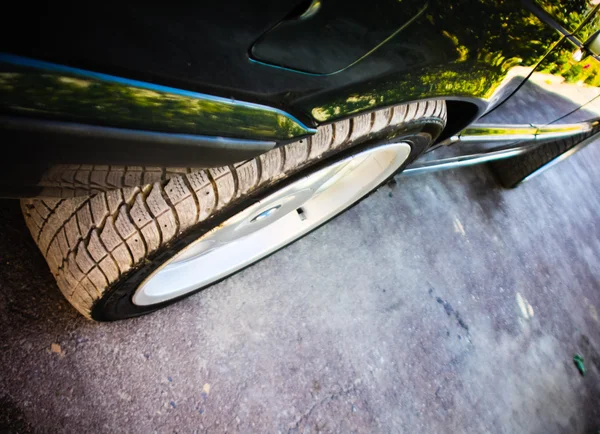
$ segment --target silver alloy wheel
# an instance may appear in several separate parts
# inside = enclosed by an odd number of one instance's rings
[[[253,263],[288,244],[330,219],[359,200],[388,178],[408,159],[411,149],[409,144],[401,142],[378,146],[343,159],[295,181],[250,206],[200,237],[152,273],[137,289],[132,300],[137,306],[148,306],[167,301],[208,285],[233,273]]]

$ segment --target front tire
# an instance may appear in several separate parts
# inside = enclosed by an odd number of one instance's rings
[[[44,255],[62,293],[81,314],[96,320],[117,320],[148,313],[168,305],[236,272],[304,235],[308,230],[283,240],[227,269],[216,270],[216,266],[205,267],[204,273],[198,273],[198,282],[186,282],[184,290],[171,290],[181,273],[172,273],[144,294],[143,287],[174,264],[181,268],[189,258],[186,253],[227,226],[228,222],[246,219],[241,233],[246,237],[250,222],[273,218],[281,209],[301,215],[302,205],[310,203],[311,191],[323,195],[321,186],[306,187],[301,193],[307,197],[285,196],[282,204],[274,200],[303,180],[331,174],[347,181],[344,187],[354,194],[330,212],[323,213],[321,220],[312,222],[311,230],[324,223],[362,198],[425,150],[439,134],[445,125],[446,109],[444,101],[428,101],[393,107],[320,127],[316,135],[272,150],[256,158],[230,166],[201,170],[162,171],[170,174],[167,179],[142,186],[109,190],[95,195],[64,199],[29,199],[21,201],[26,222],[37,244]],[[338,174],[353,158],[360,159],[378,158],[378,165],[365,167],[356,178],[345,178]],[[212,247],[200,251],[196,264],[208,263],[216,249]],[[391,165],[375,175],[376,167],[383,166],[389,155]],[[321,208],[342,194],[340,190],[326,201],[321,201]],[[213,256],[213,264],[222,265],[226,256]],[[87,167],[87,171],[107,171],[105,167]],[[273,227],[267,225],[266,237],[275,233]],[[207,275],[206,269],[215,269],[214,275]]]
[[[588,132],[542,144],[539,146],[523,154],[510,158],[489,163],[489,166],[496,175],[501,184],[506,188],[514,188],[526,181],[540,174],[557,163],[567,158],[582,147],[589,138],[598,133],[600,129],[597,127]]]

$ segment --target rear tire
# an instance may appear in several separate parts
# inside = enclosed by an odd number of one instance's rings
[[[314,136],[272,150],[254,159],[229,166],[202,170],[185,169],[174,171],[161,171],[168,179],[137,187],[128,187],[70,199],[25,199],[20,202],[26,222],[35,241],[45,257],[63,295],[84,316],[97,320],[117,320],[148,313],[170,304],[201,289],[197,289],[166,301],[150,305],[137,305],[132,302],[132,296],[149,275],[200,237],[257,201],[282,188],[294,179],[331,164],[376,142],[405,142],[411,145],[410,155],[403,167],[425,150],[439,134],[445,125],[446,109],[444,101],[428,101],[397,106],[320,127]],[[85,166],[86,172],[103,171],[105,177],[116,168]],[[146,168],[137,168],[144,180]]]
[[[514,157],[489,163],[489,166],[496,175],[501,184],[507,188],[514,188],[523,182],[539,174],[555,163],[569,156],[582,142],[600,131],[600,129],[597,128],[589,132],[575,135],[564,139],[542,144],[534,149],[521,155]]]

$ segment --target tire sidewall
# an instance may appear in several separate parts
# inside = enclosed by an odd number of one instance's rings
[[[337,161],[365,150],[386,144],[400,141],[408,143],[411,147],[411,152],[408,158],[396,172],[357,201],[310,231],[291,242],[302,238],[360,202],[402,170],[422,153],[440,133],[443,125],[430,120],[417,119],[404,125],[392,135],[374,140],[368,140],[323,158],[292,175],[240,199],[234,204],[225,208],[204,221],[198,223],[177,236],[144,259],[142,263],[130,270],[120,279],[114,283],[106,290],[101,298],[94,303],[91,312],[92,319],[99,321],[111,321],[139,316],[158,310],[209,287],[254,264],[256,261],[214,282],[167,301],[147,306],[135,305],[132,300],[133,295],[139,286],[156,270],[187,246],[201,237],[210,230],[265,197],[295,181]],[[264,259],[281,249],[278,249],[258,260]],[[283,248],[292,243],[287,243]]]

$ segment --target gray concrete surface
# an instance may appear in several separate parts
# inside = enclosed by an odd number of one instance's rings
[[[264,261],[215,286],[172,307],[144,318],[102,325],[84,320],[63,300],[33,243],[28,239],[15,202],[5,201],[0,204],[0,426],[23,432],[251,432],[572,433],[597,433],[600,428],[600,143],[515,190],[501,190],[485,166],[397,180],[328,225]],[[588,372],[583,378],[572,362],[574,353],[582,353]]]

